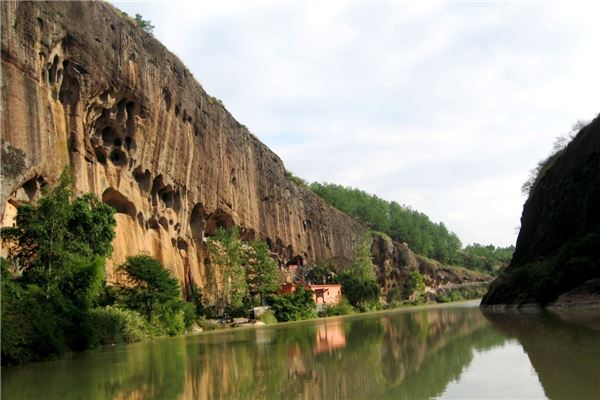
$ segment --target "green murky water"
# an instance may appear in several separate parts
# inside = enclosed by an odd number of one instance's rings
[[[547,314],[510,315],[500,314],[485,315],[472,303],[441,307],[431,307],[248,329],[221,331],[192,336],[163,339],[80,354],[71,359],[39,363],[2,370],[2,399],[34,398],[39,399],[111,399],[285,398],[323,399],[346,398],[360,399],[399,398],[548,398],[565,399],[600,398],[600,320],[597,315],[574,316],[563,319]]]

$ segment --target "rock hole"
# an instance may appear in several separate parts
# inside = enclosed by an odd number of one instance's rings
[[[180,238],[178,238],[177,241],[177,245],[178,249],[182,250],[187,251],[188,247],[188,245],[186,241]]]
[[[132,148],[132,138],[129,136],[128,135],[125,139],[125,144],[127,151],[130,151]]]
[[[203,205],[200,202],[193,207],[190,217],[190,227],[193,240],[202,240],[204,228],[205,227],[206,215]]]
[[[111,188],[106,189],[102,195],[102,202],[107,204],[114,208],[117,213],[126,214],[133,218],[136,218],[136,212],[135,205],[124,196],[123,194],[111,187]]]
[[[223,228],[229,230],[234,227],[234,222],[232,217],[224,210],[219,209],[213,213],[209,215],[206,221],[205,232],[204,232],[206,236],[213,236],[216,232],[218,228]]]
[[[121,121],[124,119],[125,115],[125,111],[126,99],[121,99],[117,104],[117,113],[116,118]]]
[[[103,142],[104,145],[108,145],[115,140],[115,133],[113,129],[109,126],[108,126],[104,128],[103,129],[101,134]]]
[[[140,210],[137,215],[137,220],[141,227],[144,227],[145,222],[144,220],[144,216],[142,212]]]
[[[114,146],[116,147],[120,147],[122,144],[122,140],[119,138],[114,138],[113,143]]]
[[[158,223],[166,230],[168,230],[169,227],[167,219],[164,217],[160,217]]]
[[[39,188],[37,179],[34,177],[23,184],[22,187],[29,201],[33,201],[37,196],[39,192]]]
[[[159,225],[158,222],[155,217],[151,217],[147,222],[147,227],[150,229],[159,229]]]
[[[110,157],[110,159],[113,164],[117,166],[127,165],[127,157],[125,153],[120,149],[115,149],[111,152]]]
[[[99,147],[97,147],[94,149],[95,155],[99,163],[106,165],[107,159],[107,157],[103,149]]]
[[[59,60],[59,59],[58,55],[55,55],[52,63],[49,69],[48,77],[49,81],[49,84],[53,84],[56,83],[56,76]]]
[[[165,104],[166,110],[169,111],[171,106],[172,100],[171,95],[168,89],[164,88],[163,91],[163,97]]]
[[[151,175],[150,171],[146,169],[143,173],[141,167],[138,166],[133,172],[133,176],[135,180],[138,184],[140,189],[144,192],[146,192],[150,191],[151,185]]]
[[[165,186],[163,180],[162,174],[161,174],[154,178],[152,185],[151,193],[152,199],[152,205],[156,207],[157,205],[158,207],[159,194],[159,190],[160,190]]]
[[[179,116],[180,112],[180,108],[179,105],[176,105],[175,108],[175,115],[178,116]]]

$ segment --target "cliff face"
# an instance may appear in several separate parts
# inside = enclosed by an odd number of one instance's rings
[[[600,118],[596,118],[576,136],[563,152],[550,162],[535,186],[524,206],[516,249],[510,265],[496,280],[483,300],[482,305],[538,303],[543,305],[553,301],[562,294],[600,276]]]
[[[202,286],[205,254],[203,239],[220,227],[239,227],[243,239],[262,238],[283,261],[299,255],[310,262],[332,260],[342,267],[354,253],[355,245],[366,233],[365,228],[346,215],[328,206],[311,192],[288,181],[282,161],[227,112],[220,102],[206,93],[180,61],[157,41],[108,4],[97,2],[2,2],[2,184],[0,204],[3,225],[10,224],[19,204],[37,200],[42,186],[55,182],[65,166],[71,164],[77,193],[93,192],[117,210],[117,232],[112,259],[107,267],[109,280],[115,279],[113,268],[127,257],[145,250],[168,266],[184,285],[193,281]],[[403,259],[382,261],[392,269],[404,269]],[[392,244],[401,247],[409,259],[416,257],[401,245]]]

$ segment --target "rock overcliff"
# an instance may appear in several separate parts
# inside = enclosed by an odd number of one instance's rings
[[[146,250],[174,272],[185,287],[191,281],[203,286],[205,251],[203,240],[219,227],[239,227],[243,239],[262,238],[283,261],[302,255],[309,263],[330,259],[343,267],[367,230],[350,217],[330,207],[310,191],[286,179],[283,162],[230,114],[219,101],[206,93],[183,64],[160,43],[106,2],[9,2],[1,3],[2,13],[2,182],[0,205],[3,225],[11,224],[18,204],[37,200],[43,185],[54,183],[65,166],[71,165],[76,193],[93,192],[117,210],[117,229],[113,256],[107,267],[109,280],[115,279],[113,266],[124,261],[125,257]],[[404,245],[389,242],[390,251],[376,253],[384,289],[398,284],[397,277],[418,265],[416,256]]]
[[[494,282],[481,303],[485,305],[508,304],[535,304],[545,305],[554,301],[561,296],[565,303],[571,301],[561,295],[573,290],[578,300],[570,305],[582,304],[585,297],[581,293],[584,288],[589,288],[586,302],[600,305],[600,295],[597,291],[598,285],[591,284],[594,278],[600,278],[600,117],[594,120],[580,131],[567,147],[550,160],[542,171],[524,206],[516,249],[510,265]]]

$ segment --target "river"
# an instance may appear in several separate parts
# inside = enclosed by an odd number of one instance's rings
[[[115,346],[78,354],[71,358],[2,369],[2,399],[162,399],[239,398],[368,399],[391,398],[423,399],[436,398],[518,399],[522,398],[583,399],[600,397],[600,319],[593,315],[577,314],[560,319],[552,314],[483,314],[475,301],[441,306],[431,306],[260,327],[214,331],[196,335],[159,339],[142,343]]]

